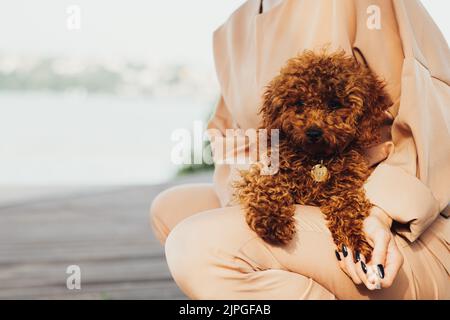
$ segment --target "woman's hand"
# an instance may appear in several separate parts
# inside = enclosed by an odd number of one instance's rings
[[[361,256],[358,252],[353,252],[352,248],[342,247],[340,252],[336,251],[336,255],[339,261],[339,265],[348,276],[357,284],[364,283],[368,289],[372,290],[390,287],[403,263],[403,257],[396,244],[390,229],[393,220],[381,209],[377,207],[373,207],[370,214],[364,221],[363,227],[367,240],[373,248],[371,261],[366,262],[365,257]],[[380,280],[377,282],[373,277],[369,277],[372,270],[376,272]],[[354,260],[358,261],[355,264]]]

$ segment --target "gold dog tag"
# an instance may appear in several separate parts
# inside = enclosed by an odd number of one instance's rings
[[[311,170],[311,175],[314,181],[319,182],[323,182],[329,179],[329,173],[327,168],[323,164],[323,162],[319,163],[321,164],[316,164]]]

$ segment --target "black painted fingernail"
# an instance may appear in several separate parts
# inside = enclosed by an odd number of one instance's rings
[[[382,280],[383,279],[384,279],[385,274],[383,265],[382,264],[378,264],[377,266],[378,274]]]
[[[364,262],[362,260],[361,263],[361,267],[364,273],[367,274],[367,268]]]
[[[359,262],[361,260],[360,253],[361,252],[357,251],[355,253],[355,258],[356,262]]]
[[[345,257],[347,257],[348,253],[347,247],[344,245],[342,245],[342,250],[344,258]]]
[[[335,252],[335,254],[338,261],[341,261],[341,258],[339,253],[336,249]]]

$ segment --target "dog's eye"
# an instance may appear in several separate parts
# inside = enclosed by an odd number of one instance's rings
[[[302,100],[298,100],[297,102],[297,106],[300,106],[301,107],[305,105],[304,101]]]
[[[342,105],[339,100],[332,100],[330,101],[329,101],[328,105],[330,109],[334,110],[338,109],[342,107]]]

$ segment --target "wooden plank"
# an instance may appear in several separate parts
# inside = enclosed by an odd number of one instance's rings
[[[92,284],[124,282],[155,281],[169,281],[171,278],[164,259],[133,259],[109,261],[89,261],[83,262],[73,261],[72,264],[77,264],[81,269],[81,282],[84,287],[88,287]],[[3,269],[0,273],[0,281],[2,284],[2,289],[15,288],[25,288],[44,286],[54,286],[66,289],[66,269],[72,263],[52,263],[34,264],[30,263],[26,264],[14,265]]]
[[[93,285],[86,288],[82,286],[82,290],[69,290],[56,287],[31,287],[26,290],[20,289],[10,289],[0,290],[0,299],[94,299],[99,300],[122,299],[152,299],[159,300],[172,299],[181,300],[187,298],[177,287],[175,283],[171,282],[151,282],[143,281],[138,283],[118,283],[114,285],[109,284]]]
[[[164,250],[153,236],[148,223],[148,209],[153,198],[169,185],[110,188],[82,193],[77,188],[77,193],[72,195],[61,192],[54,198],[31,199],[18,203],[0,204],[0,299],[182,299],[186,298],[173,281],[164,258]],[[73,264],[80,265],[82,290],[67,290],[66,285],[66,267]],[[200,177],[186,178],[183,182],[201,182],[210,180],[209,174]]]

